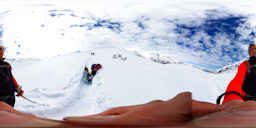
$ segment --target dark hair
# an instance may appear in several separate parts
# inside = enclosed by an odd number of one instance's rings
[[[248,51],[248,55],[252,46],[256,46],[254,43],[250,43],[252,44],[249,44]]]

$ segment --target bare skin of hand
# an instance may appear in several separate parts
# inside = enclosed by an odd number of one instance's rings
[[[129,106],[117,107],[95,115],[86,116],[78,117],[70,117],[64,118],[64,121],[58,120],[53,120],[44,118],[40,118],[32,115],[23,113],[13,109],[13,108],[6,104],[0,101],[0,128],[5,127],[14,127],[18,128],[31,127],[36,127],[41,128],[45,127],[54,128],[60,128],[67,127],[65,128],[92,127],[98,128],[123,127],[151,127],[155,128],[170,127],[195,128],[220,127],[224,128],[237,127],[256,127],[256,101],[251,101],[245,102],[238,100],[233,100],[223,105],[218,105],[206,102],[201,102],[193,100],[190,92],[179,93],[176,97],[166,101],[156,100],[145,104]]]
[[[18,111],[13,108],[7,104],[3,102],[0,102],[0,128],[31,128],[35,127],[40,128],[60,128],[64,126],[69,126],[67,125],[66,125],[60,121],[53,120],[42,118],[37,117],[31,114],[26,114]]]
[[[146,104],[130,106],[120,107],[114,108],[106,111],[99,114],[89,116],[77,117],[68,117],[63,119],[70,123],[74,123],[83,125],[88,126],[92,125],[105,126],[178,126],[183,125],[187,123],[194,118],[200,117],[210,113],[223,110],[223,107],[214,104],[203,102],[193,101],[190,92],[186,92],[177,95],[177,96],[167,101],[163,101],[159,100],[153,101]]]
[[[37,117],[31,114],[26,114],[18,111],[13,108],[7,104],[3,102],[0,102],[0,111],[4,111],[12,113],[19,115],[25,116],[28,117]]]
[[[256,122],[255,118],[247,114],[245,114],[253,110],[256,116],[256,101],[245,102],[238,100],[234,100],[227,103],[223,105],[218,105],[206,102],[203,102],[192,100],[191,93],[186,92],[177,95],[177,96],[167,101],[153,101],[149,103],[140,105],[128,106],[114,108],[106,111],[99,114],[89,116],[77,117],[70,117],[64,118],[65,121],[72,124],[77,124],[85,126],[114,126],[131,127],[141,126],[160,127],[164,126],[168,127],[173,126],[188,128],[209,127],[219,127],[223,126],[228,127],[234,127],[241,122],[237,119],[241,118],[245,118],[246,120],[243,120],[245,126],[249,125],[253,122],[248,122],[247,120],[252,120]],[[238,116],[239,118],[235,119],[233,115],[240,115],[236,113],[242,113],[243,117]]]

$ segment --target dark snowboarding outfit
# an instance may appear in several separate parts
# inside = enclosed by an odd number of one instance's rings
[[[98,71],[98,70],[102,68],[103,67],[99,64],[93,64],[91,67],[91,74],[89,71],[87,67],[86,66],[84,70],[85,70],[84,76],[85,74],[84,78],[85,77],[88,82],[91,82],[94,77]]]
[[[16,90],[18,86],[18,85],[15,79],[12,74],[11,69],[11,65],[3,59],[4,60],[0,60],[0,101],[2,101],[10,105],[10,106],[14,107],[15,101],[15,92],[17,92],[17,90]]]
[[[103,67],[99,64],[93,64],[91,67],[91,73],[94,77],[95,76],[98,70],[102,68]]]

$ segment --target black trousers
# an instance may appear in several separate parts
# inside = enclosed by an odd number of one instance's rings
[[[11,95],[9,96],[0,96],[0,101],[4,102],[8,104],[13,107],[14,107],[15,101],[15,95]]]
[[[96,71],[94,70],[92,70],[91,73],[94,77],[96,75]]]

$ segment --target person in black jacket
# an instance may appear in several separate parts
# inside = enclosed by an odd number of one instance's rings
[[[13,76],[11,71],[12,69],[10,63],[6,62],[5,59],[4,57],[3,59],[4,53],[4,47],[0,45],[0,101],[2,101],[8,104],[13,107],[14,107],[15,101],[15,92],[17,92],[17,96],[22,96],[24,91],[21,89],[21,85],[20,87],[17,82]]]

